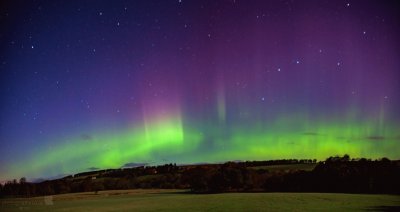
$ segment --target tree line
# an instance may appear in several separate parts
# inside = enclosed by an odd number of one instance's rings
[[[88,172],[67,176],[63,178],[36,183],[27,182],[25,178],[8,182],[0,186],[0,196],[30,196],[49,195],[74,192],[97,192],[102,190],[119,189],[152,188],[177,189],[187,189],[194,193],[243,192],[334,192],[357,193],[377,193],[400,194],[400,169],[399,162],[384,158],[377,160],[372,160],[363,158],[357,159],[351,159],[349,155],[331,157],[318,163],[314,159],[300,160],[291,159],[287,160],[231,162],[221,164],[213,164],[178,166],[174,164],[167,164],[159,166],[144,166],[133,168],[101,170]],[[253,167],[266,167],[273,165],[307,164],[314,163],[316,167],[310,171],[292,168],[275,171],[263,168],[257,169]]]

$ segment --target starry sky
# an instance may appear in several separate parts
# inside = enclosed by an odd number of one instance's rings
[[[99,1],[91,0],[69,1],[38,1],[2,1],[0,8],[1,29],[0,34],[0,181],[25,176],[30,179],[51,177],[99,169],[126,167],[138,164],[190,163],[217,162],[232,160],[263,160],[289,158],[315,158],[322,160],[330,156],[345,153],[358,157],[400,159],[400,59],[400,10],[397,1],[367,0],[363,1],[319,0],[295,1],[217,0]]]

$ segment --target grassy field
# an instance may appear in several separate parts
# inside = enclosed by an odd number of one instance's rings
[[[0,199],[0,211],[18,211],[22,210],[37,211],[157,211],[205,211],[209,210],[214,211],[325,211],[360,211],[364,210],[373,211],[392,210],[399,211],[400,207],[400,197],[391,195],[372,195],[350,194],[292,193],[235,193],[213,194],[189,194],[179,190],[121,190],[117,191],[101,191],[97,195],[92,192],[84,193],[66,194],[47,197]]]

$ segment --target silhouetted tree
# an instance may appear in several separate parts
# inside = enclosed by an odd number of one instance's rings
[[[20,177],[19,183],[22,184],[26,183],[26,179],[27,178],[23,177],[21,179]]]

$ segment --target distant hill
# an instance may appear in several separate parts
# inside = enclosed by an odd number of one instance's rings
[[[29,196],[48,195],[75,192],[86,192],[91,191],[96,193],[101,190],[129,189],[142,188],[183,189],[189,189],[193,193],[244,192],[330,192],[365,193],[381,193],[400,194],[400,161],[391,161],[385,157],[379,160],[372,160],[363,158],[357,159],[351,159],[348,155],[331,157],[321,162],[310,159],[294,159],[259,161],[244,161],[228,162],[220,164],[194,164],[184,165],[168,164],[156,166],[142,166],[131,168],[96,170],[61,177],[56,179],[34,182],[26,182],[25,178],[8,182],[0,187],[0,196]]]

